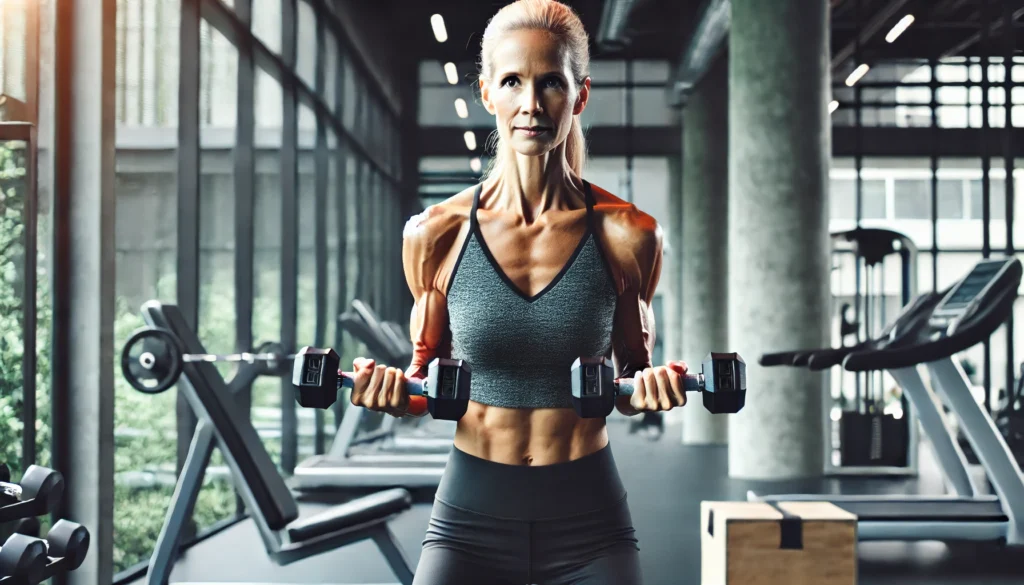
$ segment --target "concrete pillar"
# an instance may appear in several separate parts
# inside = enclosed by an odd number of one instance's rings
[[[662,321],[656,324],[656,338],[663,340],[665,361],[681,359],[685,359],[681,345],[683,338],[681,306],[682,284],[682,210],[682,157],[668,157],[668,218],[658,218],[663,225],[665,232],[663,271],[658,288],[662,291]],[[673,409],[665,413],[665,424],[672,425],[682,421],[684,409]],[[675,123],[680,124],[678,112],[674,112]]]
[[[754,479],[779,479],[819,475],[822,471],[822,412],[823,376],[800,368],[761,368],[757,362],[761,353],[826,345],[829,297],[827,184],[831,136],[827,110],[830,92],[828,0],[733,0],[729,44],[729,205],[728,238],[729,342],[748,362],[748,389],[746,409],[731,418],[729,432],[729,476]]]
[[[700,362],[709,351],[728,351],[728,232],[726,225],[728,214],[728,72],[726,59],[722,58],[716,62],[690,95],[684,110],[683,134],[682,227],[682,357],[694,371],[699,371]],[[696,398],[691,405],[683,409],[682,443],[687,444],[723,444],[727,443],[728,417],[710,414]]]

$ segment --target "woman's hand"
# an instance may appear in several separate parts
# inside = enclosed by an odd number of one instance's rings
[[[376,364],[373,359],[356,358],[353,363],[353,387],[351,393],[351,404],[372,410],[383,412],[396,417],[401,417],[407,414],[409,407],[409,396],[406,377],[401,369]]]
[[[634,390],[629,402],[631,407],[638,412],[651,412],[666,411],[686,404],[686,397],[683,379],[688,372],[687,365],[681,361],[674,361],[665,366],[650,367],[636,373],[634,377]]]

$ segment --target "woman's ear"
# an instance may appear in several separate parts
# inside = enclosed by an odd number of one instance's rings
[[[585,109],[589,99],[589,93],[591,85],[591,79],[589,76],[583,79],[583,83],[580,85],[579,94],[574,105],[573,112],[574,115],[580,115]]]
[[[478,85],[480,90],[481,102],[489,114],[494,115],[495,113],[490,100],[490,90],[489,85],[483,77],[478,78]]]

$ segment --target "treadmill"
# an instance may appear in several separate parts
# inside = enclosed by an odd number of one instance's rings
[[[988,339],[1011,316],[1022,274],[1022,263],[1016,258],[980,260],[966,276],[945,291],[921,295],[906,307],[881,337],[857,346],[816,351],[792,352],[791,365],[797,353],[804,357],[797,361],[818,369],[841,363],[845,370],[859,372],[886,370],[898,383],[916,413],[925,436],[929,439],[948,486],[948,495],[922,496],[793,494],[760,495],[751,491],[747,495],[749,501],[828,501],[857,516],[859,540],[999,541],[1009,545],[1024,545],[1024,475],[988,412],[973,398],[969,382],[956,355]],[[989,496],[970,476],[966,457],[936,403],[937,397],[957,419],[995,492]],[[926,367],[932,388],[925,383],[917,366]],[[771,354],[769,363],[785,363],[784,354]]]

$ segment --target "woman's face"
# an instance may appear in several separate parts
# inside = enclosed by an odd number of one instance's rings
[[[495,116],[497,128],[503,142],[522,155],[537,156],[546,154],[564,141],[570,130],[573,115],[578,115],[585,107],[589,93],[590,79],[586,79],[581,87],[573,79],[569,55],[553,35],[541,30],[521,30],[508,33],[500,39],[490,55],[493,75],[489,80],[480,79],[482,101],[489,113]]]

